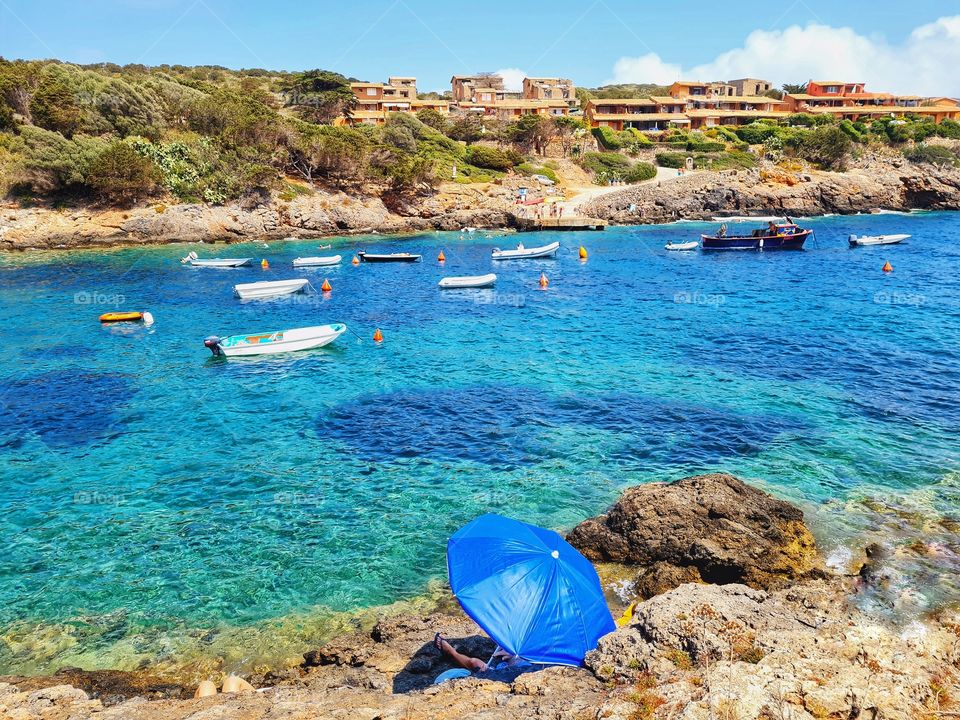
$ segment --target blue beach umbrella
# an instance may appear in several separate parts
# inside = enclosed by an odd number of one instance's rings
[[[555,532],[493,514],[485,514],[468,523],[450,538],[446,552],[451,589],[464,610],[500,647],[533,663],[580,666],[587,652],[595,648],[600,637],[614,630],[615,626],[602,592],[597,574],[591,563]]]

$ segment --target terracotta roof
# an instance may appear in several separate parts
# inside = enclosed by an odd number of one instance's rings
[[[595,121],[649,121],[653,122],[666,121],[689,122],[689,120],[684,114],[678,113],[628,113],[626,114],[593,114],[591,118]]]
[[[668,96],[651,96],[650,99],[658,104],[667,104],[684,105],[686,104],[686,100],[679,99]]]
[[[614,99],[607,99],[593,98],[588,101],[588,105],[597,106],[605,105],[644,106],[653,106],[657,104],[653,100],[646,98]]]

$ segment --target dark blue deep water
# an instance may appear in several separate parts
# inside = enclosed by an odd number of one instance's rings
[[[345,613],[423,595],[432,579],[443,579],[445,538],[466,520],[490,510],[562,530],[602,510],[626,485],[719,470],[734,472],[804,507],[824,549],[838,565],[867,541],[879,538],[896,546],[902,572],[900,599],[919,608],[957,596],[956,518],[960,518],[960,216],[944,213],[823,218],[810,221],[818,236],[803,253],[666,253],[663,244],[697,237],[702,224],[617,228],[600,233],[523,236],[527,245],[562,241],[557,260],[491,263],[490,248],[516,244],[515,235],[439,233],[403,238],[335,239],[332,252],[306,242],[7,255],[0,266],[0,314],[4,343],[0,370],[0,672],[50,670],[63,664],[120,668],[218,653],[237,665],[288,653],[330,631]],[[342,320],[352,330],[326,349],[284,356],[225,361],[212,359],[201,343],[206,335],[272,330]],[[231,295],[234,283],[301,276],[333,284],[332,294],[244,304]],[[194,248],[200,255],[268,258],[271,266],[222,271],[183,267],[176,259]],[[424,252],[418,265],[349,265],[359,247]],[[500,277],[495,290],[440,292],[435,285],[442,275],[491,272]],[[914,237],[896,247],[847,249],[847,234],[907,232]],[[155,325],[101,327],[96,316],[115,309],[151,310]],[[293,271],[294,256],[339,252],[346,258],[340,267]],[[586,264],[576,258],[581,242],[590,252]],[[541,270],[550,278],[548,290],[537,288]],[[910,555],[919,537],[928,551]],[[386,342],[370,341],[379,326]],[[446,268],[433,260],[443,248]]]

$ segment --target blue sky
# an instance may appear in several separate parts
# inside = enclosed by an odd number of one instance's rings
[[[367,80],[384,80],[388,74],[417,75],[421,89],[447,89],[450,75],[512,68],[529,74],[571,77],[580,85],[593,86],[610,80],[661,81],[686,72],[751,74],[781,82],[806,80],[815,73],[862,73],[870,77],[839,78],[894,84],[920,82],[952,92],[954,71],[937,76],[939,62],[952,59],[953,24],[930,25],[960,14],[960,3],[928,0],[906,2],[818,0],[641,3],[610,0],[555,0],[551,3],[492,0],[468,3],[430,0],[395,0],[232,2],[225,0],[49,0],[0,0],[0,55],[9,58],[56,58],[76,62],[213,64],[278,69],[328,68]],[[922,41],[929,25],[945,49],[930,59]],[[897,67],[908,53],[919,53],[924,77]]]

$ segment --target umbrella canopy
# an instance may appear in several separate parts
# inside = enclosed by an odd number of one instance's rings
[[[586,653],[596,647],[598,638],[616,629],[605,601],[595,569],[582,555],[555,532],[493,514],[486,514],[467,524],[449,539],[447,551],[448,572],[452,590],[466,613],[506,651],[534,663],[580,666]]]

